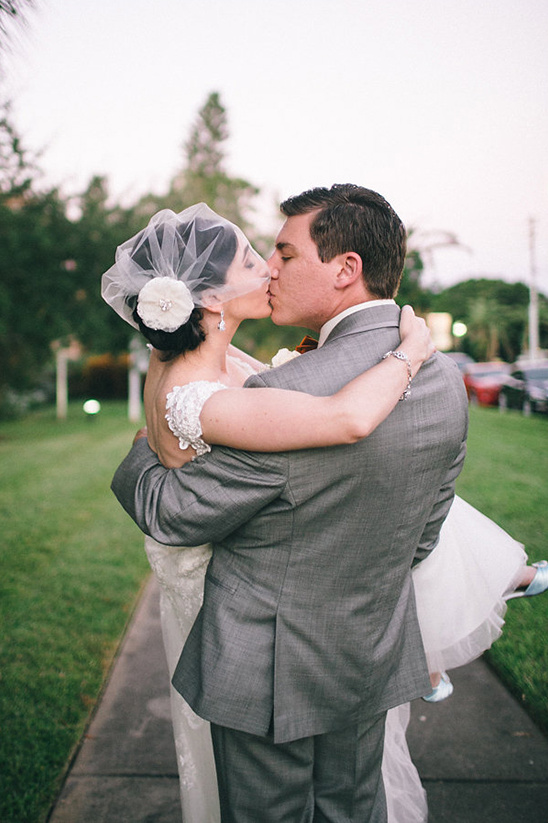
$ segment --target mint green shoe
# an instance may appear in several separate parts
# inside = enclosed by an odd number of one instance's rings
[[[441,676],[440,683],[427,695],[422,697],[423,700],[427,702],[440,702],[451,696],[454,690],[453,685],[447,673],[445,672],[441,672]]]
[[[505,598],[507,600],[519,597],[528,597],[537,595],[542,593],[548,589],[548,561],[542,560],[532,564],[537,570],[535,576],[532,581],[526,589],[514,592]]]

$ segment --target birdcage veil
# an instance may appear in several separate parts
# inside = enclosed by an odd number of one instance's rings
[[[194,307],[207,307],[215,302],[222,303],[257,289],[269,276],[266,264],[251,248],[245,236],[238,227],[213,211],[204,203],[199,203],[177,214],[167,208],[155,214],[144,229],[117,248],[114,265],[102,276],[102,297],[131,326],[139,328],[134,316],[134,309],[150,328],[173,331],[187,321]],[[244,265],[245,250],[252,255],[255,266]],[[226,276],[229,269],[236,269],[236,276]]]

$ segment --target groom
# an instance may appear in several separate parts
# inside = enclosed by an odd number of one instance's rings
[[[437,353],[419,370],[409,394],[371,436],[353,445],[275,454],[252,453],[220,448],[179,470],[164,470],[145,440],[138,441],[115,475],[112,490],[142,530],[161,542],[177,546],[213,542],[213,556],[206,576],[204,604],[182,654],[172,682],[197,713],[211,722],[223,820],[237,823],[321,821],[386,821],[381,765],[386,710],[431,691],[414,603],[410,566],[434,549],[464,460],[467,423],[466,399],[459,371],[447,358]],[[399,309],[393,301],[403,270],[406,241],[405,228],[384,197],[352,184],[308,191],[281,204],[285,221],[270,260],[272,320],[277,324],[303,326],[319,332],[319,348],[247,380],[248,387],[275,386],[327,396],[399,346]]]

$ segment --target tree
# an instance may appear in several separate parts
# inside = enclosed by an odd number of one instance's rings
[[[462,342],[462,349],[479,361],[487,360],[499,357],[508,361],[514,361],[524,349],[527,337],[529,291],[526,285],[519,283],[508,283],[503,280],[472,279],[459,283],[435,296],[432,307],[434,311],[446,311],[451,313],[454,319],[464,322],[468,328],[468,332]],[[548,301],[545,296],[539,295],[540,330],[541,346],[548,346]]]
[[[409,249],[406,256],[403,275],[397,297],[397,301],[399,305],[409,304],[413,306],[414,310],[419,313],[424,313],[429,309],[432,299],[432,295],[430,291],[422,287],[421,278],[424,268],[424,263],[419,249]]]
[[[408,230],[407,241],[407,253],[402,281],[398,295],[398,303],[402,305],[409,302],[417,311],[424,313],[430,309],[434,295],[433,290],[422,288],[421,279],[426,264],[433,265],[434,253],[436,249],[456,246],[464,250],[469,250],[458,239],[454,233],[444,230],[431,230],[425,231],[412,227]]]
[[[201,181],[208,181],[211,185],[217,176],[224,173],[224,165],[225,155],[221,145],[228,137],[228,127],[226,111],[220,101],[220,95],[216,92],[212,92],[204,105],[200,110],[189,138],[185,144],[185,149],[188,165],[187,171]]]
[[[212,92],[199,112],[189,137],[185,144],[186,167],[182,174],[174,179],[172,190],[177,191],[179,185],[188,203],[194,203],[204,201],[214,210],[241,227],[246,232],[252,229],[247,220],[251,202],[259,190],[245,179],[228,176],[225,165],[225,153],[223,144],[228,138],[228,124],[226,111],[217,92]]]
[[[3,100],[0,104],[0,197],[5,197],[15,204],[28,193],[38,174],[38,169],[36,161],[24,148],[20,137],[12,122],[11,115],[11,103]]]
[[[109,205],[109,192],[107,178],[100,176],[93,176],[86,189],[76,200],[80,217],[71,224],[71,236],[70,267],[72,274],[72,290],[66,312],[67,323],[70,323],[70,332],[91,352],[98,353],[106,351],[116,352],[127,350],[130,329],[101,298],[101,275],[114,264],[116,247],[142,229],[142,220],[137,217],[133,208],[125,209],[116,205]]]
[[[229,135],[227,115],[217,92],[212,92],[199,111],[184,146],[184,166],[172,179],[168,192],[162,196],[147,196],[137,204],[136,211],[144,220],[161,208],[170,208],[177,212],[198,202],[205,202],[214,210],[241,227],[257,250],[265,255],[272,246],[274,238],[258,234],[250,219],[254,199],[260,190],[244,178],[230,176],[227,171],[224,144]],[[268,359],[281,346],[293,347],[302,336],[301,330],[293,330],[274,326],[267,320],[245,322],[237,335],[235,342],[259,358]]]
[[[512,351],[509,339],[508,328],[508,318],[504,318],[501,306],[480,296],[470,304],[468,312],[467,332],[469,344],[477,359],[484,361],[490,361],[496,359],[503,352],[513,360]]]
[[[228,137],[228,123],[226,111],[217,92],[212,92],[199,111],[184,146],[184,163],[182,168],[172,179],[167,193],[162,196],[146,196],[138,206],[140,212],[149,216],[160,208],[170,208],[178,212],[198,202],[206,202],[212,209],[241,227],[253,239],[253,229],[248,218],[252,203],[259,190],[248,181],[242,178],[230,176],[226,170],[224,144]]]
[[[50,343],[68,331],[65,310],[69,292],[69,273],[63,265],[68,253],[69,224],[65,214],[64,203],[56,190],[40,193],[31,193],[28,189],[25,195],[14,199],[9,192],[0,197],[0,359],[2,366],[0,401],[8,386],[20,391],[34,386],[51,356]]]
[[[19,392],[36,384],[44,370],[52,361],[52,344],[62,347],[74,338],[91,353],[127,351],[132,331],[102,300],[100,293],[100,276],[113,264],[116,247],[139,231],[155,211],[168,206],[178,211],[198,201],[206,200],[210,206],[239,225],[247,226],[245,216],[257,189],[245,180],[230,177],[225,169],[223,144],[228,134],[226,113],[217,94],[211,94],[200,111],[185,146],[186,158],[185,169],[174,177],[166,197],[145,197],[130,209],[110,204],[107,178],[94,176],[82,194],[71,200],[79,217],[68,220],[67,203],[57,189],[41,190],[39,184],[40,171],[36,158],[29,156],[12,122],[9,104],[0,105],[0,354],[3,364],[0,393],[9,387]]]
[[[60,331],[55,309],[55,297],[63,283],[61,262],[66,257],[67,225],[63,203],[56,189],[40,192],[37,185],[38,170],[35,160],[29,157],[16,130],[11,121],[9,104],[4,103],[0,108],[0,356],[3,364],[2,383],[27,383],[35,374],[35,368],[43,358],[41,352],[50,340],[50,334]],[[55,290],[51,288],[53,281],[56,285]]]
[[[100,275],[113,263],[115,247],[138,229],[131,221],[132,211],[107,207],[108,189],[103,178],[93,178],[79,201],[80,219],[74,223],[67,218],[67,203],[57,189],[40,189],[38,163],[28,153],[11,119],[9,104],[4,104],[0,109],[0,359],[2,366],[0,381],[0,409],[6,406],[5,397],[22,394],[37,386],[53,360],[52,345],[63,346],[73,338],[95,350],[127,348],[127,334],[123,325],[100,298]]]
[[[21,23],[25,21],[27,12],[34,5],[33,0],[0,0],[0,39],[5,44],[8,42],[11,35],[13,22]]]

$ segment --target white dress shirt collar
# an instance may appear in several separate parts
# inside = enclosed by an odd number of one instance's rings
[[[382,305],[395,305],[395,301],[392,299],[375,299],[351,306],[341,312],[326,322],[322,327],[319,334],[318,347],[321,347],[331,332],[342,319],[356,312],[372,307]]]

